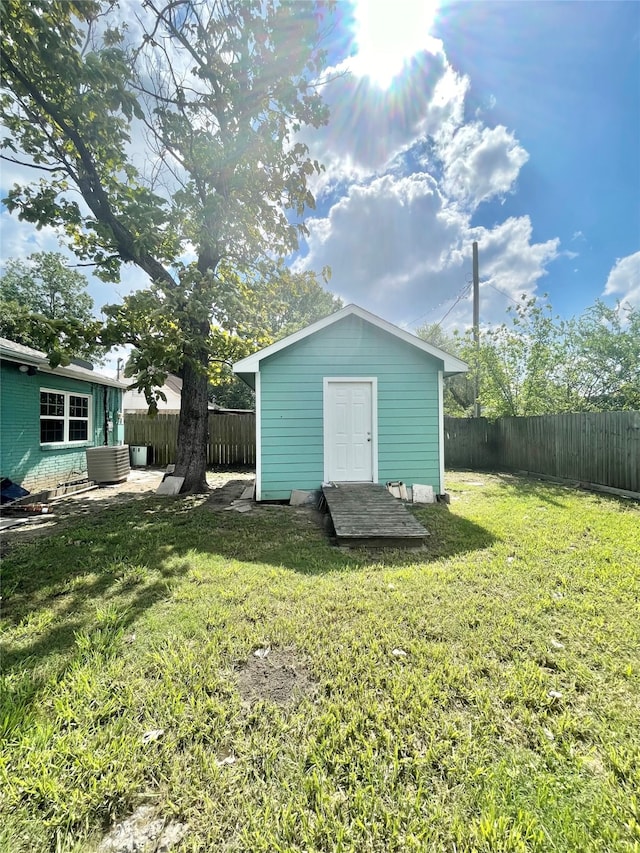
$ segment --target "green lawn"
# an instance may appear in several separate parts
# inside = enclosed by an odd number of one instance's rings
[[[313,516],[287,507],[265,507],[246,514],[216,511],[204,498],[148,499],[114,506],[42,540],[16,547],[3,562],[3,686],[0,725],[0,846],[10,852],[93,850],[110,823],[148,803],[164,818],[189,823],[180,850],[230,851],[639,851],[640,839],[640,510],[636,504],[515,478],[459,473],[447,478],[453,503],[415,510],[432,534],[425,551],[364,553],[331,548]],[[286,703],[241,692],[254,649],[272,648],[262,665],[282,663],[303,688]],[[165,735],[145,745],[143,734],[161,728]]]

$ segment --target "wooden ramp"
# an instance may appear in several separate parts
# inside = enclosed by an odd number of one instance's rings
[[[372,483],[340,484],[333,486],[323,486],[322,491],[330,512],[338,545],[359,545],[371,547],[416,547],[422,545],[429,533],[407,509],[401,501],[393,497],[384,486]]]

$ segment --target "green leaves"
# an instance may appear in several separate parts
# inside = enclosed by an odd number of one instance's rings
[[[296,227],[283,215],[287,206],[299,216],[315,204],[305,182],[322,167],[308,158],[304,143],[287,144],[294,127],[326,122],[326,109],[310,88],[310,68],[319,69],[323,54],[316,50],[318,20],[314,4],[303,2],[272,7],[231,1],[223,10],[209,2],[186,2],[162,9],[146,3],[141,40],[135,44],[111,4],[8,0],[6,45],[1,66],[7,91],[0,113],[13,138],[12,146],[41,165],[65,175],[65,180],[47,178],[41,187],[14,186],[6,204],[30,222],[60,226],[81,258],[97,260],[97,272],[107,280],[117,278],[114,260],[137,263],[156,281],[161,271],[148,257],[163,265],[166,281],[188,240],[198,256],[211,258],[213,271],[223,257],[242,267],[268,258],[276,261],[297,247]],[[64,197],[71,183],[78,188],[92,215],[80,214],[78,204]],[[138,146],[145,131],[144,153],[135,163],[147,162],[144,175],[135,166],[130,142]],[[185,68],[184,76],[173,72],[174,67]]]
[[[134,264],[147,274],[150,287],[107,310],[108,321],[100,336],[103,344],[130,343],[136,347],[131,365],[137,383],[153,404],[155,388],[170,371],[184,376],[183,398],[197,400],[202,412],[191,411],[190,422],[207,421],[202,381],[221,364],[270,339],[261,327],[264,313],[261,288],[278,276],[284,259],[298,247],[298,233],[304,233],[303,216],[315,203],[307,181],[322,169],[303,143],[292,138],[302,127],[326,124],[328,113],[314,86],[326,56],[317,46],[326,6],[306,1],[277,4],[243,0],[184,0],[168,4],[142,3],[135,32],[129,31],[117,5],[110,2],[64,2],[60,0],[7,0],[1,69],[5,93],[0,98],[0,116],[9,132],[10,149],[46,173],[39,183],[12,187],[4,203],[22,218],[39,226],[54,225],[80,259],[95,264],[95,274],[106,281],[118,281],[122,264]],[[200,473],[192,482],[204,483],[205,434],[202,428],[197,437],[180,435],[186,459],[199,459]],[[318,293],[318,310],[326,303]]]
[[[18,343],[35,348],[50,354],[53,367],[75,356],[90,358],[101,357],[105,350],[97,344],[100,324],[93,316],[93,301],[87,292],[87,281],[85,276],[67,266],[67,259],[59,253],[41,252],[32,254],[25,261],[9,259],[0,282],[0,334]]]
[[[599,300],[578,318],[567,323],[566,332],[569,343],[567,366],[572,381],[581,394],[588,408],[599,409],[640,409],[640,310],[619,304],[612,309]]]
[[[520,303],[508,310],[510,321],[481,331],[481,346],[476,349],[471,333],[447,335],[436,325],[423,327],[417,331],[419,337],[467,361],[470,367],[468,375],[448,378],[445,384],[445,413],[455,416],[471,416],[473,412],[474,382],[478,375],[482,414],[489,418],[596,410],[640,409],[640,312],[628,306],[618,305],[613,309],[598,301],[578,317],[565,320],[553,315],[551,306],[534,298],[523,297]]]
[[[510,322],[482,330],[480,347],[477,351],[469,333],[461,341],[460,354],[470,365],[470,380],[478,373],[482,414],[488,417],[521,416],[593,410],[636,409],[640,406],[640,312],[628,306],[608,307],[599,301],[578,317],[565,321],[554,315],[551,306],[536,299],[526,297],[513,309],[509,309]]]

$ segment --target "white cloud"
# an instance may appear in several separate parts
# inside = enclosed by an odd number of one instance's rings
[[[492,110],[496,108],[497,102],[495,95],[491,94],[485,98],[482,104],[476,108],[475,113],[476,118],[481,118],[483,114]]]
[[[440,45],[413,55],[388,91],[352,73],[348,59],[335,69],[335,78],[322,89],[331,113],[329,125],[314,131],[307,129],[299,135],[310,147],[311,156],[326,165],[326,172],[314,180],[312,189],[328,207],[326,215],[309,221],[308,255],[296,261],[297,268],[333,267],[331,289],[349,301],[354,301],[397,323],[409,324],[416,320],[438,322],[471,280],[471,240],[479,240],[482,281],[481,308],[483,322],[501,322],[509,300],[496,287],[516,300],[521,293],[534,293],[547,265],[558,255],[558,240],[533,244],[531,222],[527,216],[511,218],[490,228],[470,228],[472,214],[483,201],[512,192],[528,154],[513,134],[503,126],[489,127],[478,119],[465,125],[465,100],[471,82],[452,67]],[[123,285],[116,289],[92,279],[91,292],[98,307],[148,283],[141,272],[123,269]],[[470,303],[463,299],[452,310],[446,322],[468,325],[471,319]],[[137,132],[130,146],[137,159],[143,146]],[[126,0],[127,9],[135,5],[134,0]],[[490,95],[488,109],[496,102]]]
[[[389,315],[391,306],[393,315],[406,322],[412,318],[399,313],[404,310],[415,315],[413,300],[421,288],[429,293],[428,301],[439,301],[446,292],[448,275],[443,272],[450,264],[450,246],[455,245],[464,222],[455,211],[446,207],[433,178],[425,174],[415,174],[409,177],[398,179],[388,175],[373,181],[366,186],[352,186],[346,196],[333,205],[327,218],[310,222],[309,254],[298,265],[302,267],[318,269],[327,264],[333,269],[331,288],[346,299]]]
[[[503,195],[512,189],[521,168],[529,160],[529,155],[519,144],[513,135],[502,124],[490,129],[475,122],[461,127],[450,138],[444,137],[438,146],[444,165],[444,185],[448,194],[475,207],[481,202],[497,195]]]
[[[477,240],[482,248],[482,278],[489,278],[494,285],[504,289],[515,296],[534,290],[538,281],[545,273],[545,266],[558,256],[559,239],[555,238],[542,243],[532,243],[532,224],[528,216],[512,217],[491,229],[477,228],[470,232],[472,239]]]
[[[539,282],[546,274],[547,265],[557,257],[559,240],[555,239],[540,243],[532,243],[532,228],[529,217],[512,217],[491,229],[480,228],[466,229],[460,236],[459,248],[451,257],[458,256],[462,274],[471,282],[472,255],[472,241],[479,242],[480,301],[480,319],[482,325],[502,323],[506,318],[506,309],[525,295],[531,295],[536,292]],[[449,307],[453,308],[443,324],[444,329],[469,328],[472,322],[471,287],[468,296],[453,307],[453,300],[428,316],[427,322],[439,322]]]
[[[0,214],[0,228],[2,232],[2,255],[0,259],[0,267],[4,265],[9,258],[23,259],[32,253],[44,251],[61,251],[61,249],[56,230],[49,226],[38,229],[28,223],[19,221],[17,215],[12,215],[5,207]]]
[[[469,238],[479,242],[479,260],[481,284],[480,293],[480,316],[483,324],[504,322],[508,307],[525,296],[536,294],[540,280],[547,274],[547,265],[557,258],[560,241],[556,238],[540,243],[532,243],[532,224],[528,216],[509,218],[504,222],[490,229],[476,228],[469,231]],[[459,319],[454,310],[450,321],[455,324]]]
[[[326,171],[313,187],[316,193],[337,182],[358,180],[383,171],[397,155],[411,147],[418,139],[439,134],[448,123],[457,126],[462,120],[465,96],[469,85],[468,78],[459,75],[452,69],[443,53],[423,51],[413,58],[392,88],[385,90],[378,87],[367,78],[352,74],[348,60],[326,72],[331,81],[324,86],[322,94],[330,110],[330,124],[317,130],[305,129],[299,137],[309,145],[312,156],[324,164]]]
[[[530,157],[511,131],[501,125],[490,127],[478,120],[465,124],[464,113],[469,81],[454,70],[441,50],[419,53],[387,92],[351,74],[347,62],[340,69],[344,74],[326,87],[323,93],[332,111],[329,126],[305,137],[313,153],[328,169],[312,188],[322,202],[330,204],[325,216],[309,220],[308,254],[296,262],[297,269],[332,267],[331,289],[348,301],[353,301],[400,324],[439,321],[470,281],[472,240],[480,241],[485,321],[501,322],[510,299],[534,292],[549,263],[558,256],[559,240],[533,244],[531,222],[527,216],[511,218],[490,228],[471,228],[471,218],[481,202],[513,192],[520,170]],[[461,298],[446,321],[468,325],[471,309]]]
[[[640,307],[640,251],[617,260],[609,274],[603,294],[607,296],[614,295],[624,303],[628,303],[636,307]]]
[[[424,172],[401,178],[390,175],[375,179],[365,186],[352,186],[344,197],[336,201],[325,218],[310,221],[309,254],[297,263],[298,268],[320,269],[324,264],[332,267],[331,289],[349,302],[353,301],[396,323],[410,324],[417,318],[430,322],[439,321],[447,309],[447,301],[457,297],[471,278],[471,241],[479,240],[485,309],[484,322],[502,320],[508,300],[489,285],[499,288],[513,298],[535,291],[538,281],[546,273],[546,265],[557,256],[559,240],[532,244],[532,226],[528,217],[511,218],[491,229],[470,228],[468,215],[444,197],[433,177]],[[468,308],[462,303],[450,313],[450,322],[468,324]]]

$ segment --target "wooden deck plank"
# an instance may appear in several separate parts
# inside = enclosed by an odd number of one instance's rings
[[[378,547],[388,546],[414,546],[422,544],[429,534],[420,522],[409,512],[401,501],[393,497],[383,485],[370,483],[340,484],[322,489],[335,528],[338,544],[360,544]]]

